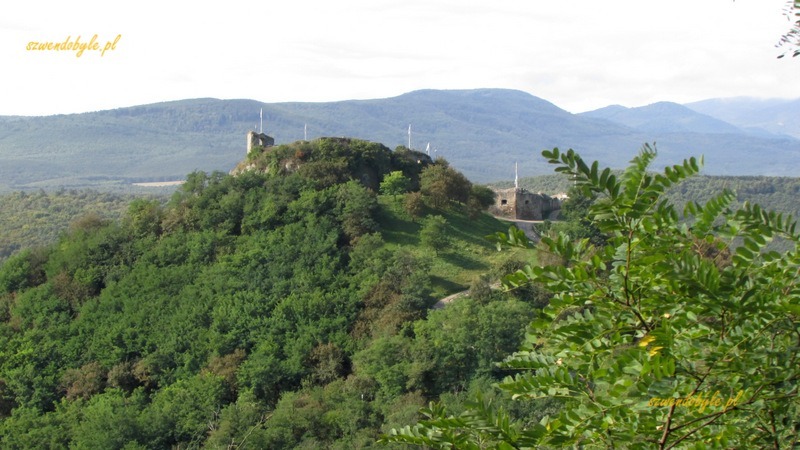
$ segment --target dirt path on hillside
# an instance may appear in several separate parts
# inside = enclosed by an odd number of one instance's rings
[[[469,295],[469,290],[459,292],[455,293],[443,298],[438,301],[433,305],[432,309],[441,309],[448,305],[451,302],[457,299]],[[499,282],[495,282],[490,285],[490,289],[495,290],[500,289],[501,284]]]
[[[495,218],[502,221],[514,224],[518,228],[523,231],[528,238],[534,242],[538,242],[540,238],[538,233],[532,225],[544,223],[544,221],[537,220],[537,221],[532,220],[512,219],[506,217],[496,216],[492,216]]]
[[[524,232],[528,238],[534,242],[537,242],[541,238],[532,226],[534,224],[540,224],[544,222],[540,220],[533,220],[511,219],[506,217],[496,216],[492,216],[499,220],[512,223]],[[459,298],[469,294],[469,290],[459,292],[455,293],[441,299],[433,305],[432,309],[441,309],[448,305],[451,302]],[[490,288],[494,290],[500,288],[500,282],[496,282],[490,285]]]
[[[461,297],[468,295],[469,290],[465,290],[467,291],[462,291],[448,296],[437,301],[437,303],[433,305],[432,309],[441,309],[454,300]]]

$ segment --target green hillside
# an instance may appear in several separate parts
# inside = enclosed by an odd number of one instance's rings
[[[332,139],[265,149],[249,160],[253,164],[297,158],[303,163],[285,170],[252,169],[236,174],[193,172],[166,205],[155,199],[134,199],[120,220],[103,220],[95,216],[74,222],[54,246],[17,252],[0,267],[0,448],[372,448],[383,431],[418,419],[418,409],[434,398],[459,406],[468,390],[482,389],[504,375],[492,364],[518,347],[538,305],[530,289],[510,294],[490,290],[487,283],[531,256],[528,250],[498,253],[482,236],[507,229],[506,225],[475,210],[473,198],[458,194],[476,190],[443,161],[402,164],[409,152],[359,140]],[[419,185],[408,194],[380,195],[369,187],[369,173],[379,182],[394,171]],[[429,309],[440,297],[475,284],[474,294],[438,311]],[[407,208],[407,199],[422,199],[421,208]],[[539,417],[539,409],[519,411],[519,416]],[[455,193],[447,187],[451,181],[463,189]]]
[[[692,196],[708,192],[677,181],[698,171],[694,161],[657,177],[646,170],[655,153],[643,150],[639,160],[617,178],[577,163],[573,153],[548,152],[585,191],[572,213],[587,212],[566,225],[592,225],[599,248],[561,238],[544,241],[545,254],[521,244],[517,235],[497,236],[507,225],[483,213],[487,192],[443,161],[412,150],[356,139],[329,138],[256,149],[231,174],[192,172],[167,203],[155,198],[133,198],[118,221],[91,214],[73,222],[53,245],[18,251],[0,266],[0,449],[303,448],[385,448],[378,440],[389,433],[395,441],[414,443],[452,442],[578,444],[588,438],[603,449],[621,441],[636,446],[665,435],[674,445],[689,439],[700,445],[720,434],[743,449],[797,437],[797,392],[797,237],[791,224],[758,208],[729,213],[723,204],[736,199],[727,193],[683,219],[660,197],[667,188]],[[741,392],[743,408],[703,411],[654,407],[648,401],[714,391]],[[741,180],[753,195],[793,192],[793,180],[771,184]],[[679,425],[663,434],[663,423],[696,424],[699,418],[717,420],[706,435]],[[43,193],[13,195],[14,204],[68,201]],[[768,240],[781,237],[795,244],[789,253],[768,252]],[[776,427],[742,431],[754,418],[776,417]],[[518,249],[500,252],[484,237],[489,234]],[[438,308],[437,300],[468,288],[469,294]],[[515,271],[538,257],[550,265]],[[432,421],[424,421],[420,410],[433,401]],[[503,280],[509,291],[490,288],[502,276]],[[590,209],[591,195],[602,194]]]
[[[165,200],[169,198],[166,192],[155,197],[143,189],[134,194],[113,194],[105,191],[83,190],[35,191],[31,193],[23,191],[0,195],[0,261],[22,249],[48,245],[56,242],[61,232],[67,229],[69,224],[82,216],[96,214],[106,219],[117,220],[123,215],[129,202],[136,198],[159,198]],[[705,202],[721,190],[726,188],[735,191],[739,206],[746,201],[759,204],[768,209],[800,217],[800,203],[797,196],[800,189],[800,179],[781,177],[740,177],[698,176],[686,180],[668,192],[668,196],[681,209],[688,201]],[[419,230],[420,224],[411,221],[398,205],[382,197],[379,202],[385,207],[382,213],[388,216],[380,221],[384,237],[392,243],[395,236],[413,236]],[[531,191],[552,194],[569,191],[573,184],[568,178],[562,175],[553,174],[519,179],[520,186]],[[446,211],[445,216],[452,226],[460,225],[466,229],[481,227],[475,231],[478,235],[490,233],[483,224],[496,229],[496,223],[483,223],[486,218],[476,221],[459,222],[458,217],[449,217]],[[492,184],[505,189],[514,185],[511,181]],[[465,271],[466,280],[459,281],[459,285],[468,284],[473,272]],[[397,227],[408,227],[402,234],[394,234]]]
[[[406,212],[401,210],[395,200],[388,196],[384,196],[379,199],[381,207],[378,217],[381,233],[385,240],[388,249],[406,249],[416,256],[430,262],[431,287],[434,298],[441,298],[452,293],[468,289],[471,283],[482,275],[492,273],[497,275],[498,269],[511,260],[528,261],[534,256],[534,252],[517,249],[512,251],[498,252],[495,245],[484,237],[500,231],[507,231],[509,224],[485,214],[471,219],[462,206],[458,206],[442,211],[429,208],[426,212],[430,215],[436,214],[445,217],[448,226],[447,231],[452,240],[447,250],[436,256],[434,252],[423,244],[420,239],[421,223],[410,218]]]

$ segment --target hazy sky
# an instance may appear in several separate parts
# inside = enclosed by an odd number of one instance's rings
[[[514,88],[539,96],[573,113],[615,104],[640,106],[664,100],[684,103],[708,98],[742,96],[800,98],[800,57],[779,59],[774,45],[790,24],[782,14],[786,0],[610,0],[603,2],[560,0],[317,0],[190,2],[145,0],[118,7],[118,2],[78,0],[60,1],[5,2],[0,21],[0,114],[38,115],[81,112],[188,98],[248,98],[266,102],[297,101],[326,101],[393,97],[416,89]],[[27,50],[29,42],[88,42],[96,33],[100,49],[120,35],[114,50],[85,52]]]

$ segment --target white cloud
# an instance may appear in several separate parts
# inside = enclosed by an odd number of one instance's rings
[[[215,4],[210,8],[198,4],[147,1],[110,8],[106,2],[87,0],[80,2],[15,3],[0,21],[0,56],[6,63],[0,74],[0,114],[43,114],[77,112],[192,97],[249,98],[265,101],[323,101],[394,96],[414,89],[495,87],[522,89],[575,113],[615,103],[633,107],[662,100],[687,101],[729,96],[800,97],[800,59],[777,60],[773,45],[789,25],[781,13],[785,1],[677,0],[666,2],[619,0],[602,3],[507,0],[495,2],[471,0],[344,0],[337,2],[305,0],[277,2],[233,1]],[[122,34],[117,50],[104,56],[25,51],[30,40],[60,40],[80,34],[84,40],[96,32],[102,42]]]

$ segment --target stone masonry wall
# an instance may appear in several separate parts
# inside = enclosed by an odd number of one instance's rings
[[[560,200],[544,194],[529,192],[523,189],[513,188],[508,189],[495,189],[496,196],[494,209],[495,214],[504,217],[522,220],[544,220],[549,218],[551,214],[559,210],[561,206]]]
[[[274,138],[262,133],[257,133],[254,131],[249,131],[247,134],[247,153],[248,155],[253,148],[259,146],[263,147],[267,147],[274,146]]]

